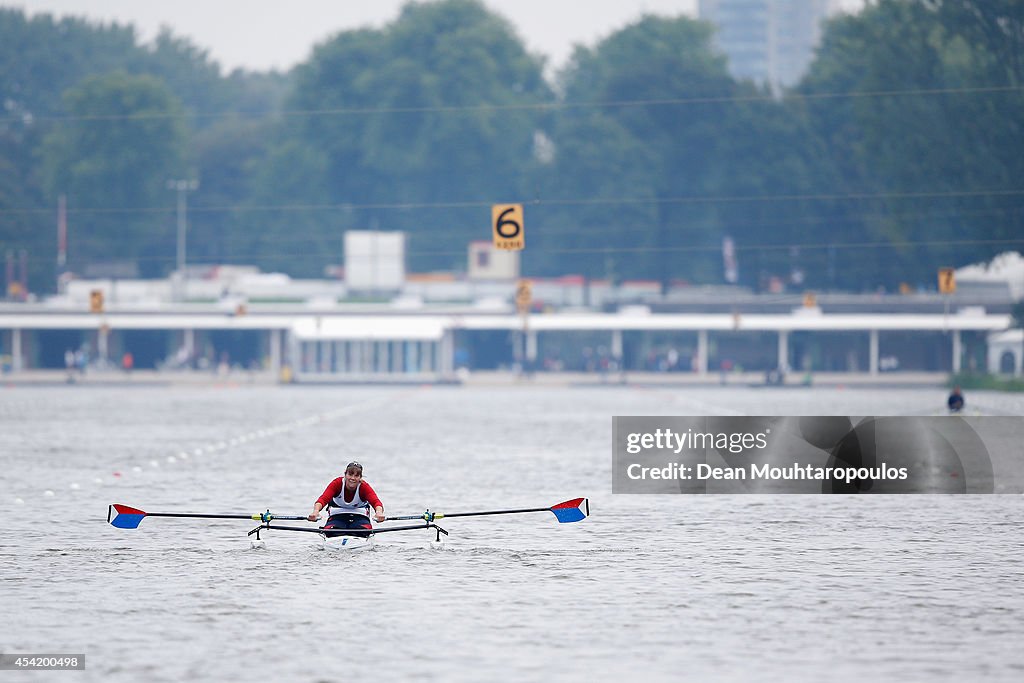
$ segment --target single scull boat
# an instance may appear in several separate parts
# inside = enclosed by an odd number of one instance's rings
[[[388,517],[385,521],[421,521],[421,524],[365,529],[342,529],[315,527],[284,526],[273,524],[275,520],[306,521],[306,516],[287,516],[274,514],[269,511],[255,514],[162,513],[147,512],[121,504],[113,504],[108,507],[108,522],[117,528],[130,529],[137,528],[145,517],[201,518],[206,519],[243,519],[260,521],[260,525],[248,532],[252,548],[265,547],[265,539],[261,536],[267,531],[306,532],[320,534],[319,547],[326,550],[362,550],[372,548],[375,536],[382,533],[422,530],[432,531],[431,548],[442,548],[444,543],[442,535],[447,536],[448,532],[437,524],[437,520],[449,518],[552,511],[559,523],[569,523],[584,520],[590,513],[588,498],[577,498],[549,507],[528,508],[455,513],[439,513],[428,510],[419,515]]]

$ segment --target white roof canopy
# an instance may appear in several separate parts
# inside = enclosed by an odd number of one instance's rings
[[[443,338],[446,320],[440,317],[414,316],[395,317],[387,316],[329,316],[331,317],[303,318],[297,319],[292,326],[292,333],[301,341],[356,340],[390,340],[437,341]]]

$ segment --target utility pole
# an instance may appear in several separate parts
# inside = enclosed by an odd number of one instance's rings
[[[178,191],[177,208],[177,247],[176,274],[174,280],[173,295],[174,301],[183,301],[185,297],[187,280],[186,265],[187,192],[196,190],[199,186],[198,180],[177,179],[168,181],[167,188]]]

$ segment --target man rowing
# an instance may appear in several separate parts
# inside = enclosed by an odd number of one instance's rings
[[[947,406],[950,413],[959,413],[964,409],[965,401],[962,392],[959,386],[955,386],[947,401]]]
[[[359,462],[350,462],[346,467],[344,477],[339,477],[333,480],[314,504],[312,513],[306,518],[310,521],[317,521],[323,508],[328,509],[328,520],[323,528],[348,529],[372,529],[370,518],[372,508],[374,521],[385,522],[384,508],[382,503],[372,487],[362,479],[363,467]]]

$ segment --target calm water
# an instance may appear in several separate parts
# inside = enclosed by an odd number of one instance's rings
[[[928,414],[943,406],[942,390],[535,388],[79,388],[0,388],[0,602],[6,623],[0,631],[0,652],[85,652],[86,672],[0,674],[3,680],[225,681],[351,679],[355,671],[385,680],[675,680],[1024,680],[1023,496],[611,496],[611,416],[630,414]],[[392,514],[544,506],[577,496],[590,496],[593,516],[580,524],[558,525],[551,514],[446,520],[451,535],[446,551],[429,550],[425,533],[380,535],[377,549],[348,556],[317,551],[309,534],[271,536],[266,550],[249,550],[245,533],[254,523],[146,519],[136,531],[106,525],[107,504],[120,501],[150,511],[305,513],[330,479],[351,459],[359,459]],[[994,414],[1024,414],[1020,398],[972,393],[968,404]]]

